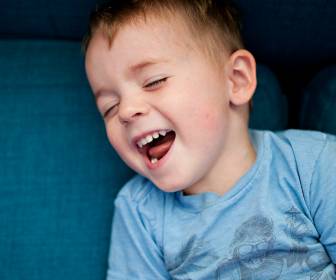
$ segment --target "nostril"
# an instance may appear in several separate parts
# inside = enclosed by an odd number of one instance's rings
[[[134,116],[135,117],[141,116],[143,114],[139,112],[137,113],[135,113]]]

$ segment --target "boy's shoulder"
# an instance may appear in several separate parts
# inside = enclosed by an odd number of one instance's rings
[[[311,159],[312,160],[317,159],[326,146],[331,146],[336,145],[336,136],[322,132],[316,131],[307,130],[291,129],[280,131],[257,130],[253,130],[251,135],[254,143],[257,143],[257,147],[262,143],[263,148],[270,153],[273,154],[279,153],[285,156],[281,158],[289,158],[291,153],[292,156],[302,158],[302,157]]]
[[[263,133],[266,139],[268,139],[271,145],[284,146],[287,144],[287,147],[293,150],[294,153],[306,152],[307,150],[312,149],[316,152],[312,153],[317,155],[323,150],[324,146],[328,143],[336,143],[336,136],[326,133],[318,131],[307,130],[291,129],[286,130],[274,132],[270,131],[263,131],[258,133]]]
[[[268,147],[269,153],[274,156],[277,155],[278,163],[283,167],[282,168],[286,166],[295,168],[298,172],[304,186],[309,186],[311,182],[313,174],[318,175],[320,169],[332,163],[336,155],[336,136],[329,134],[317,131],[291,129],[283,131],[275,132],[266,131],[264,139],[269,144]]]
[[[322,152],[328,147],[328,148],[332,147],[336,145],[336,136],[326,133],[318,131],[305,130],[293,129],[288,129],[290,130],[278,131],[279,132],[264,131],[265,139],[269,140],[270,147],[277,146],[278,150],[281,150],[285,152],[289,150],[293,153],[294,157],[304,158],[306,159],[317,160]]]
[[[336,173],[336,163],[335,159],[336,153],[336,139],[335,135],[325,133],[316,131],[300,130],[291,129],[289,130],[275,132],[269,131],[255,131],[256,139],[260,140],[258,144],[262,144],[261,152],[264,154],[262,162],[263,171],[276,174],[276,178],[287,178],[285,181],[289,183],[290,189],[296,193],[298,197],[302,195],[304,202],[305,200],[309,209],[313,209],[314,201],[314,197],[319,197],[315,193],[320,191],[319,195],[327,193],[326,189],[332,191],[335,184],[330,184],[333,180],[331,176]],[[258,173],[267,178],[271,176],[264,176],[264,173]],[[327,183],[322,184],[322,180]]]
[[[288,144],[290,148],[293,152],[295,156],[303,156],[312,159],[318,159],[320,155],[325,149],[326,146],[331,146],[336,145],[336,136],[326,133],[318,131],[303,130],[293,129],[283,131],[275,133],[280,140]]]
[[[285,131],[274,132],[280,137],[285,138],[292,142],[302,142],[306,144],[316,144],[320,142],[321,143],[325,142],[327,139],[334,140],[335,140],[335,136],[330,134],[325,133],[320,131],[307,130],[293,129],[283,130]]]

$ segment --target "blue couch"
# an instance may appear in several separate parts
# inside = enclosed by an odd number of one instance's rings
[[[83,59],[78,42],[35,40],[3,40],[0,45],[0,145],[1,149],[0,188],[0,280],[16,280],[103,279],[105,275],[113,208],[113,201],[119,189],[133,174],[120,160],[109,144],[105,132],[103,122],[97,110],[85,76]],[[279,86],[273,75],[267,68],[260,66],[258,70],[260,79],[251,122],[264,128],[281,129],[287,126],[285,97],[281,95]],[[275,117],[265,119],[256,113],[266,111]],[[275,98],[265,98],[267,94]],[[260,107],[268,108],[262,111]]]
[[[80,39],[85,28],[90,7],[94,6],[94,1],[64,1],[53,9],[51,4],[42,4],[37,1],[29,1],[35,12],[30,12],[28,2],[21,0],[16,2],[4,1],[0,13],[0,206],[0,280],[96,280],[105,278],[113,212],[113,201],[119,189],[134,173],[123,164],[107,141],[103,122],[95,106],[93,97],[85,77],[83,56],[80,49]],[[285,83],[280,85],[274,74],[284,74],[282,66],[274,67],[268,60],[273,54],[259,60],[266,63],[271,67],[258,63],[258,88],[255,96],[250,126],[254,128],[279,130],[289,127],[287,99],[291,96],[283,88]],[[249,22],[260,17],[252,12],[253,5],[249,7],[242,1],[237,1]],[[245,35],[253,49],[258,47],[258,42],[253,45],[250,31],[245,29]],[[273,7],[254,2],[261,7],[258,11],[266,12],[268,8],[273,11]],[[52,22],[57,14],[62,20]],[[274,44],[265,52],[277,49]],[[67,29],[66,23],[72,23],[72,29]],[[272,32],[269,26],[265,26],[265,30]],[[278,13],[285,13],[287,6]],[[82,15],[76,19],[70,15]]]

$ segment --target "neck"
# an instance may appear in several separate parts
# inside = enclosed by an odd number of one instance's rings
[[[238,132],[230,135],[224,152],[219,157],[212,171],[204,178],[189,188],[184,191],[185,196],[204,192],[212,192],[223,195],[233,187],[242,176],[246,174],[256,161],[256,153],[249,135],[247,127],[241,130],[235,130]],[[242,136],[242,131],[244,132]]]

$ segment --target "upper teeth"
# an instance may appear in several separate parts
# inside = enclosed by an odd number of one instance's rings
[[[153,141],[153,139],[155,139],[159,138],[160,135],[164,136],[166,135],[168,131],[164,130],[160,130],[162,131],[155,132],[140,139],[137,143],[138,147],[142,148],[144,146],[149,143]]]

